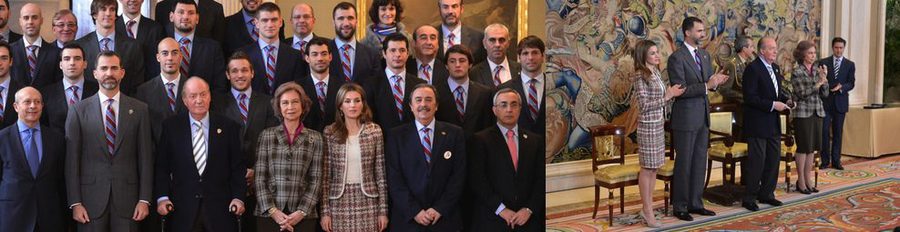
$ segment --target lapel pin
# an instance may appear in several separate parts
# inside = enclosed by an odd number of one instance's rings
[[[133,114],[133,109],[129,109],[129,115],[132,114]]]
[[[441,135],[446,135],[446,133],[447,132],[443,131],[442,130]],[[449,152],[448,151],[448,153],[449,153]]]
[[[526,139],[528,138],[527,134],[523,134],[523,138]]]
[[[446,159],[450,159],[452,157],[452,153],[450,151],[446,151],[443,156],[445,160]]]
[[[217,129],[217,134],[221,134],[222,133],[222,129],[218,128],[220,129]]]

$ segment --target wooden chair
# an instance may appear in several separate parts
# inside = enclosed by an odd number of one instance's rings
[[[669,160],[666,160],[665,164],[658,169],[657,172],[656,178],[664,182],[664,215],[668,215],[668,210],[670,198],[670,184],[673,179],[674,173],[674,150],[671,145],[672,137],[673,133],[669,121],[665,122],[665,131],[668,138],[666,142],[666,156]]]
[[[612,226],[613,222],[613,189],[618,188],[620,193],[619,201],[620,213],[624,213],[624,187],[638,184],[638,175],[640,168],[639,164],[625,164],[625,127],[618,125],[603,125],[590,128],[592,139],[592,169],[595,180],[595,195],[594,210],[592,218],[596,218],[598,208],[600,192],[600,187],[608,188],[608,195],[609,225]]]
[[[707,174],[704,188],[708,187],[711,174],[712,162],[715,161],[723,163],[723,185],[731,185],[735,183],[735,175],[737,163],[742,161],[748,156],[748,143],[736,142],[732,131],[734,120],[734,115],[738,110],[736,105],[732,104],[715,104],[710,106],[710,119],[711,123],[710,132],[710,147],[708,151],[708,163]],[[713,114],[727,115],[727,122],[713,121]]]

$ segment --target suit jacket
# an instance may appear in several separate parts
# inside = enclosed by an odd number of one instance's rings
[[[486,60],[487,53],[483,46],[483,41],[484,37],[483,30],[479,30],[474,28],[463,26],[461,30],[462,35],[461,40],[461,44],[465,46],[471,50],[473,54],[473,61],[470,61],[471,64],[477,64]],[[441,24],[434,25],[438,32],[439,46],[437,58],[445,62],[445,52],[444,40],[445,36]]]
[[[284,126],[280,125],[268,128],[262,132],[259,139],[258,160],[255,166],[256,175],[254,181],[258,203],[254,215],[262,217],[269,217],[268,209],[275,207],[288,214],[298,211],[301,211],[308,215],[304,219],[317,217],[318,213],[316,210],[318,201],[321,196],[322,168],[325,144],[321,133],[313,130],[301,129],[300,134],[294,137],[293,145],[288,144]]]
[[[382,56],[380,51],[378,51],[358,41],[357,40],[355,49],[356,53],[355,54],[351,75],[352,75],[351,80],[356,83],[364,83],[368,79],[374,78],[373,77],[372,73],[378,72],[382,68],[381,63]],[[332,55],[332,61],[330,66],[330,70],[334,70],[341,75],[337,77],[344,78],[342,65],[341,64],[341,58],[342,53],[337,46],[335,42],[336,38],[331,40],[329,44]]]
[[[9,89],[6,90],[8,94],[4,100],[5,102],[2,114],[3,114],[3,118],[0,122],[0,128],[4,128],[8,126],[13,125],[17,121],[18,117],[17,113],[14,108],[14,97],[16,92],[25,86],[13,78],[11,76],[9,84]]]
[[[204,217],[207,222],[216,222],[208,226],[214,231],[235,231],[235,216],[229,212],[228,206],[233,199],[243,200],[247,189],[245,178],[246,168],[240,149],[240,125],[224,117],[213,113],[209,114],[209,128],[207,136],[207,158],[205,170],[200,176],[193,157],[191,126],[188,113],[182,113],[164,120],[161,140],[157,146],[158,156],[155,168],[155,193],[156,199],[167,195],[177,210],[170,214],[168,222],[172,231],[190,231],[196,220],[202,220],[197,217],[202,202]]]
[[[374,77],[367,80],[363,85],[363,87],[367,95],[366,97],[367,103],[372,110],[373,116],[373,120],[383,128],[393,128],[404,123],[412,122],[414,117],[409,103],[413,88],[418,84],[426,82],[408,73],[404,79],[405,86],[403,100],[403,118],[399,118],[396,108],[392,90],[391,82],[386,75],[384,70],[380,70]],[[387,130],[385,137],[391,137],[391,130]]]
[[[11,44],[20,40],[21,40],[22,36],[21,34],[14,32],[11,30],[9,30],[7,41],[8,44]]]
[[[153,174],[153,150],[148,109],[146,104],[125,95],[120,95],[116,138],[114,154],[110,155],[107,150],[99,96],[95,95],[81,101],[69,110],[66,122],[66,156],[65,171],[69,205],[81,202],[89,214],[96,215],[110,208],[116,208],[121,214],[111,216],[130,218],[136,204],[141,200],[151,202]]]
[[[513,231],[506,224],[504,220],[495,213],[501,203],[508,209],[516,211],[526,207],[534,212],[525,225],[516,227],[516,231],[543,231],[545,222],[543,216],[544,203],[545,169],[543,152],[545,147],[543,137],[528,131],[519,127],[517,138],[518,142],[518,168],[514,167],[509,150],[506,145],[506,140],[498,126],[494,125],[475,134],[469,142],[473,145],[466,154],[481,154],[469,156],[469,184],[475,195],[475,204],[473,214],[473,231]]]
[[[159,42],[166,37],[164,28],[157,22],[149,18],[141,16],[140,22],[137,27],[137,34],[135,39],[141,46],[144,53],[145,71],[145,75],[149,78],[156,74],[160,73],[160,65],[156,59],[156,55]],[[115,30],[127,36],[127,33],[123,16],[121,15],[117,17],[115,24]]]
[[[60,80],[50,85],[46,86],[40,90],[44,103],[44,111],[43,109],[41,124],[52,128],[60,132],[65,132],[65,122],[69,108],[68,101],[62,80]],[[99,86],[95,79],[86,79],[85,78],[80,101],[96,94],[98,90]]]
[[[293,46],[293,40],[294,36],[286,36],[288,37],[282,36],[283,37],[282,42],[290,45]],[[332,40],[332,39],[324,37],[322,37],[313,33],[313,38],[319,38],[328,40]],[[331,51],[333,58],[335,53],[334,51],[333,51]],[[301,57],[303,57],[303,55],[301,52]],[[304,61],[305,63],[305,60]]]
[[[855,86],[855,63],[850,60],[846,57],[842,58],[840,69],[837,77],[834,76],[834,67],[835,65],[833,56],[829,56],[819,61],[820,64],[824,64],[827,66],[828,72],[827,76],[829,92],[829,96],[825,98],[823,103],[826,111],[829,112],[837,112],[844,113],[848,112],[849,102],[849,93]],[[830,90],[839,84],[842,86],[839,92],[830,92]]]
[[[810,73],[803,64],[796,63],[793,68],[792,76],[790,83],[792,87],[790,97],[797,105],[791,111],[790,117],[795,118],[806,118],[816,116],[822,118],[826,117],[823,105],[823,98],[827,98],[830,92],[828,86],[824,84],[816,89],[815,85],[820,79],[814,66],[814,73]]]
[[[162,76],[157,76],[152,79],[139,86],[136,93],[135,98],[147,104],[151,118],[151,129],[154,142],[158,142],[162,132],[162,121],[171,116],[188,111],[182,100],[182,90],[185,83],[188,78],[182,77],[179,80],[175,94],[176,95],[175,104],[175,111],[172,111],[168,103],[168,97],[167,90],[161,77]]]
[[[455,101],[455,95],[453,88],[451,90],[448,81],[454,81],[449,79],[441,83],[434,83],[438,93],[439,106],[435,116],[439,121],[446,122],[462,127],[466,138],[469,138],[477,132],[489,127],[495,121],[495,117],[491,109],[492,103],[492,90],[488,87],[469,80],[469,86],[465,98],[465,111],[464,118],[460,120]]]
[[[374,123],[370,122],[361,125],[359,136],[359,145],[361,152],[361,189],[365,197],[374,198],[378,204],[375,213],[379,216],[387,216],[388,199],[384,159],[384,140],[381,127]],[[335,134],[333,125],[324,130],[326,146],[324,162],[323,193],[321,201],[322,214],[331,216],[331,212],[338,210],[342,211],[347,209],[334,209],[336,206],[330,202],[341,198],[345,192],[346,182],[346,174],[345,170],[347,165],[346,142],[341,143]]]
[[[449,76],[449,72],[445,63],[441,59],[435,58],[434,63],[431,74],[431,84],[436,86],[436,83],[445,83]],[[418,62],[414,56],[410,56],[407,61],[406,65],[408,72],[418,76],[420,69]]]
[[[202,78],[209,83],[211,90],[216,91],[223,91],[229,88],[230,84],[225,74],[227,65],[223,56],[220,44],[214,40],[207,38],[199,37],[195,34],[193,41],[191,41],[191,46],[190,69],[188,70],[189,76],[197,76]],[[174,37],[174,32],[172,27],[166,28],[168,37]],[[156,75],[160,74],[157,71]]]
[[[494,85],[493,78],[493,71],[490,67],[490,65],[486,59],[484,62],[479,63],[473,67],[471,69],[469,73],[470,78],[486,86],[493,88],[498,88]],[[518,78],[521,70],[521,65],[518,63],[510,59],[506,59],[510,67],[503,67],[509,69],[511,80]]]
[[[62,72],[59,67],[60,59],[60,49],[55,45],[42,40],[42,43],[38,52],[37,59],[37,70],[36,77],[32,80],[29,74],[29,67],[27,57],[27,51],[24,44],[25,39],[17,41],[11,44],[11,51],[13,58],[13,64],[11,68],[11,76],[17,79],[19,83],[22,83],[28,86],[32,86],[36,88],[40,88],[58,81],[62,79]]]
[[[0,231],[64,231],[66,211],[65,198],[66,192],[63,174],[63,166],[65,159],[65,143],[63,135],[49,127],[41,127],[40,131],[42,142],[42,156],[39,166],[37,177],[34,177],[25,157],[25,151],[20,138],[18,125],[14,124],[0,131],[0,209]],[[40,224],[40,230],[33,229],[36,224]]]
[[[698,69],[694,58],[686,46],[682,43],[678,49],[668,58],[667,65],[667,69],[670,85],[679,84],[685,88],[684,93],[680,96],[675,98],[672,108],[671,120],[672,128],[675,130],[689,131],[698,130],[704,126],[709,127],[709,102],[705,83],[707,82],[714,72],[709,53],[702,49],[697,49],[701,58],[702,72]]]
[[[119,55],[122,65],[125,70],[125,78],[120,82],[121,92],[127,95],[131,95],[135,93],[138,86],[144,82],[148,78],[145,74],[144,61],[144,55],[142,47],[136,40],[130,38],[121,32],[116,31],[115,34],[114,51]],[[95,79],[93,72],[96,67],[96,62],[100,49],[98,37],[94,31],[75,41],[84,48],[85,59],[89,62],[84,74],[86,79]]]
[[[315,83],[310,75],[308,75],[298,79],[297,82],[303,87],[306,94],[308,95],[312,102],[309,113],[305,117],[303,120],[304,127],[319,131],[321,132],[327,126],[331,124],[335,121],[336,108],[335,108],[337,92],[344,83],[345,81],[340,75],[332,71],[329,76],[325,96],[324,106],[320,104],[317,98],[317,92]]]
[[[407,123],[392,129],[394,136],[387,137],[386,152],[388,171],[389,195],[392,201],[391,208],[390,227],[389,231],[457,231],[461,229],[461,214],[459,206],[459,200],[465,186],[466,170],[466,146],[462,128],[445,122],[436,121],[433,134],[431,165],[427,164],[415,123]],[[418,224],[413,218],[421,210],[433,208],[443,216],[436,224],[425,227]]]
[[[224,53],[230,56],[235,51],[251,43],[257,43],[252,38],[249,31],[247,29],[243,16],[243,10],[236,11],[236,13],[224,18],[227,32],[224,36],[223,49]],[[284,22],[282,26],[279,30],[279,40],[281,40],[285,37],[284,32]],[[245,29],[243,30],[237,30],[239,29]]]
[[[302,58],[297,50],[292,49],[289,44],[280,43],[277,52],[275,71],[275,79],[274,88],[270,88],[267,81],[266,74],[265,56],[264,52],[260,47],[258,43],[253,43],[239,49],[246,53],[250,58],[254,71],[254,76],[252,82],[252,86],[254,90],[270,95],[282,84],[296,80],[303,76],[305,72],[309,72],[309,68],[301,63]]]
[[[765,138],[778,138],[781,134],[781,126],[778,111],[774,110],[773,105],[774,101],[786,102],[789,98],[786,94],[784,89],[781,85],[784,78],[777,64],[771,64],[776,77],[778,86],[774,86],[770,77],[768,70],[761,59],[757,58],[745,68],[742,82],[744,98],[744,133],[746,137]],[[776,89],[778,93],[776,96]]]
[[[223,6],[214,0],[198,0],[199,24],[195,27],[195,32],[197,36],[203,37],[215,40],[220,44],[224,42],[224,36],[226,31]],[[155,19],[158,20],[159,24],[165,27],[169,27],[172,23],[169,19],[169,15],[173,10],[178,0],[164,0],[161,2],[157,3],[156,8]]]
[[[281,124],[279,119],[275,117],[275,114],[271,104],[271,97],[262,93],[254,90],[249,96],[248,113],[248,126],[241,126],[241,150],[244,155],[245,162],[249,168],[253,167],[256,161],[256,150],[260,133],[267,128]],[[211,110],[239,124],[242,124],[239,105],[230,91],[225,92],[217,92],[213,93],[212,107]]]
[[[532,119],[528,111],[529,111],[527,103],[528,92],[524,88],[520,72],[510,80],[500,85],[497,89],[510,88],[516,90],[520,96],[520,104],[522,105],[518,122],[519,127],[538,134],[544,136],[546,130],[545,126],[546,122],[546,112],[545,101],[546,91],[543,89],[538,89],[536,90],[545,92],[541,96],[537,117],[536,119]],[[547,83],[546,78],[545,78],[542,82],[546,87]]]

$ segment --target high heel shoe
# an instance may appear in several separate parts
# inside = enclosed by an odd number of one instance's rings
[[[819,191],[817,188],[813,187],[812,188],[808,188],[808,192],[809,191],[813,193],[818,193]]]
[[[643,222],[647,227],[654,228],[661,228],[662,226],[662,224],[657,221],[654,223],[650,223],[647,219],[648,217],[644,215],[643,210],[642,210],[638,212],[640,213],[639,214],[643,220]],[[655,217],[654,218],[655,220]]]
[[[800,193],[808,195],[812,193],[807,187],[807,189],[803,189],[799,188],[799,185],[796,185],[796,191]]]

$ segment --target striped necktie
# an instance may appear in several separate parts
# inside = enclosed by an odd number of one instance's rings
[[[240,93],[238,97],[238,102],[242,125],[246,126],[248,121],[248,113],[249,113],[247,101],[247,95],[244,93]]]
[[[529,87],[527,99],[528,109],[529,107],[529,113],[532,120],[536,120],[538,115],[538,109],[539,109],[537,97],[537,89],[536,87],[537,79],[532,79],[528,81]]]
[[[175,112],[176,106],[176,102],[175,89],[174,91],[175,84],[173,83],[166,83],[167,95],[168,104],[172,112]]]
[[[70,91],[70,97],[68,100],[68,105],[71,106],[78,102],[80,99],[78,92],[79,88],[78,86],[74,85],[73,85],[66,89],[69,91]]]
[[[194,122],[192,127],[196,128],[192,140],[193,156],[197,170],[198,170],[198,174],[202,175],[205,169],[207,158],[207,146],[202,125],[198,122]]]
[[[324,115],[325,111],[325,102],[326,94],[327,84],[323,81],[318,81],[316,84],[316,92],[320,110],[323,115]]]
[[[6,102],[3,97],[2,92],[3,92],[5,88],[4,86],[0,86],[0,122],[3,122],[4,120],[5,110],[4,110]]]
[[[183,77],[189,77],[190,66],[191,54],[191,47],[190,49],[191,40],[185,37],[180,40],[180,50],[182,54],[182,59],[180,68],[180,72]]]
[[[250,35],[253,40],[254,41],[258,41],[259,32],[256,26],[256,19],[251,19],[249,22],[250,26],[251,24],[251,29],[249,32]]]
[[[403,120],[403,102],[404,94],[403,90],[400,85],[400,84],[403,80],[402,76],[397,75],[393,75],[392,78],[394,82],[392,86],[392,90],[395,103],[395,107],[397,111],[399,120]]]
[[[266,52],[266,78],[269,89],[269,94],[273,94],[276,87],[275,84],[276,59],[276,51],[277,53],[276,47],[268,44],[265,48]]]
[[[464,121],[465,109],[465,92],[462,86],[457,86],[454,92],[455,94],[455,103],[458,114],[458,119],[459,117],[460,122]]]
[[[421,78],[430,84],[432,83],[431,76],[431,67],[428,63],[424,63],[420,66],[421,72]]]
[[[341,60],[343,75],[344,73],[346,83],[350,83],[352,80],[352,62],[350,58],[350,52],[351,46],[348,44],[344,44],[342,47],[342,51]]]
[[[834,63],[834,76],[836,80],[838,77],[839,72],[842,61],[842,58],[836,58],[836,61]]]
[[[115,143],[117,134],[117,130],[116,113],[113,107],[115,100],[109,98],[106,111],[105,120],[104,120],[106,136],[106,143],[108,151],[110,155],[115,155]]]
[[[431,151],[432,153],[432,142],[429,133],[431,129],[427,127],[424,128],[420,130],[422,134],[422,138],[421,142],[423,147],[423,152],[425,156],[426,161],[429,166],[431,165],[432,156]]]
[[[29,45],[27,51],[28,49],[27,56],[28,66],[29,70],[28,74],[30,78],[32,85],[37,77],[38,76],[36,76],[38,68],[37,67],[37,50],[39,47],[35,45]]]
[[[101,51],[112,51],[111,46],[110,48],[109,44],[111,41],[111,39],[107,38],[103,38],[105,39],[101,39]]]
[[[135,39],[136,37],[136,36],[134,32],[134,26],[136,23],[136,21],[134,20],[130,20],[126,25],[126,30],[127,34],[130,38]]]
[[[494,70],[493,80],[494,86],[495,87],[499,86],[502,83],[500,78],[500,74],[504,67],[502,66],[504,65],[497,65]]]

